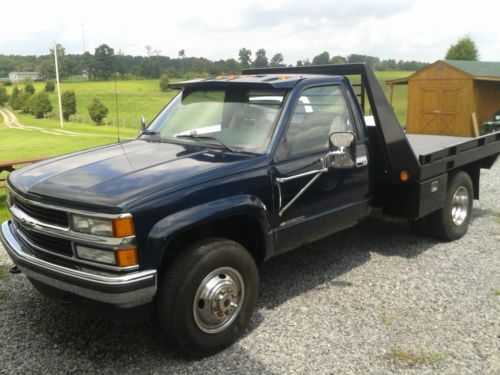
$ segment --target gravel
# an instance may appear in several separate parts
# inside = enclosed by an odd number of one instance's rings
[[[257,311],[245,336],[229,349],[210,358],[194,361],[176,356],[157,333],[157,328],[149,323],[124,324],[95,318],[42,297],[34,291],[23,275],[3,275],[0,280],[0,373],[148,373],[211,374],[238,373],[271,374],[355,373],[366,374],[398,373],[417,374],[500,374],[500,203],[500,161],[491,171],[482,171],[481,202],[476,202],[469,234],[453,243],[442,243],[412,234],[405,223],[391,220],[370,219],[357,227],[271,260],[261,270],[261,291]],[[9,261],[0,247],[1,272]]]

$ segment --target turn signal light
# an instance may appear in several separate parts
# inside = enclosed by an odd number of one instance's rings
[[[135,248],[132,248],[128,249],[120,249],[115,251],[116,261],[117,265],[121,267],[133,266],[138,264],[137,249]]]
[[[116,237],[125,237],[132,236],[135,234],[135,230],[132,218],[130,217],[125,218],[114,219],[113,222],[113,236]]]

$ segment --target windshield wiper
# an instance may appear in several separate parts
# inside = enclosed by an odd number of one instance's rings
[[[175,136],[177,137],[175,138],[184,138],[197,139],[204,140],[202,139],[209,140],[214,140],[217,142],[226,149],[232,152],[237,152],[236,150],[229,146],[219,139],[215,137],[206,135],[186,134],[179,134]]]
[[[141,132],[141,135],[156,135],[154,136],[160,135],[160,132],[147,130],[145,130]]]

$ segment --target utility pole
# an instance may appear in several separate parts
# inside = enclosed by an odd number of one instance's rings
[[[62,108],[61,93],[60,86],[59,73],[58,66],[57,49],[57,45],[55,41],[54,42],[54,50],[55,64],[56,78],[58,95],[59,111],[61,128],[64,128],[63,116],[62,112]]]

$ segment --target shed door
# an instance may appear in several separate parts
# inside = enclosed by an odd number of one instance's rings
[[[460,131],[458,122],[459,112],[459,100],[462,88],[450,87],[448,88],[421,88],[421,103],[419,127],[420,129],[419,133],[426,134],[459,135]]]

